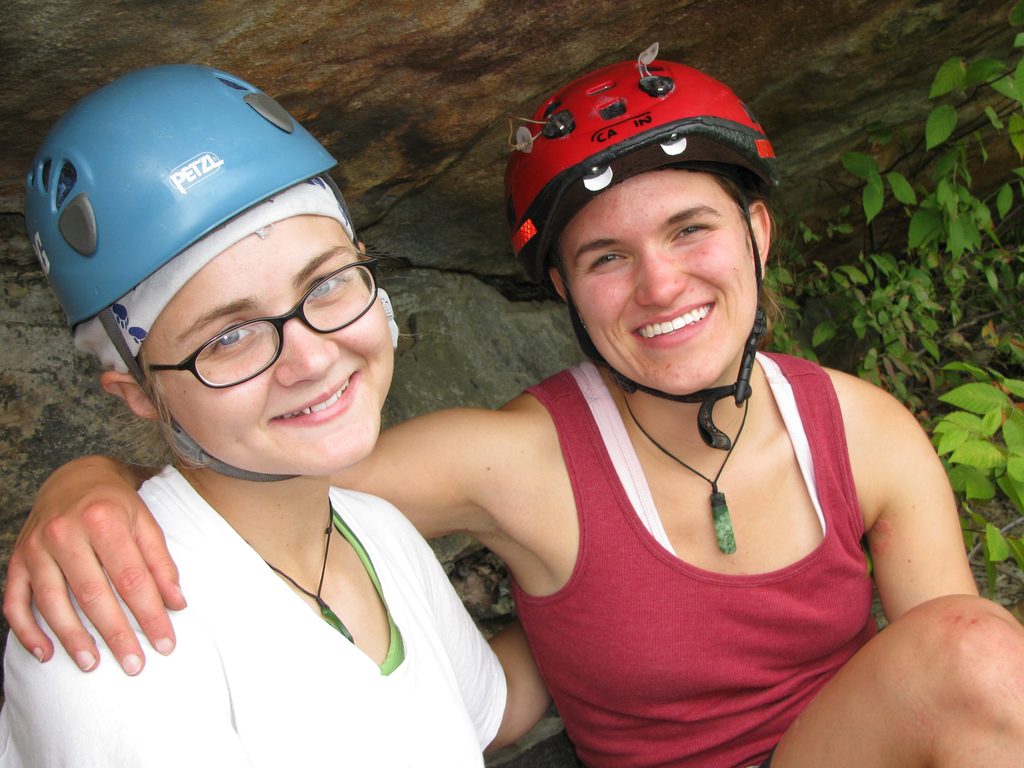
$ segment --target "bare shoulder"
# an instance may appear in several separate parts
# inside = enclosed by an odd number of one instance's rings
[[[851,448],[860,446],[882,448],[879,444],[885,441],[895,441],[894,446],[910,444],[930,448],[926,435],[914,415],[889,392],[861,378],[832,369],[825,369],[833,383],[840,405],[847,434],[847,441]]]
[[[854,376],[826,368],[834,385],[842,412],[849,454],[859,498],[868,526],[901,495],[896,490],[915,487],[918,483],[927,481],[931,486],[945,490],[947,484],[944,471],[926,433],[913,414],[892,395],[876,385]]]

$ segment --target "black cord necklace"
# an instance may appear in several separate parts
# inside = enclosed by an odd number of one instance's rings
[[[725,495],[719,489],[717,484],[726,464],[742,433],[749,408],[749,399],[746,400],[742,420],[736,435],[727,451],[722,463],[713,479],[706,476],[671,453],[654,439],[637,420],[630,407],[628,398],[624,398],[626,408],[634,423],[644,436],[663,453],[685,468],[710,484],[712,492],[710,499],[714,529],[719,550],[725,554],[733,554],[736,549],[735,537]]]
[[[314,593],[300,586],[291,576],[264,559],[265,563],[276,573],[285,579],[302,593],[315,601],[324,619],[347,639],[351,642],[354,642],[351,634],[340,619],[321,596],[326,570],[333,528],[333,521],[335,513],[333,507],[329,502],[329,513],[325,535],[326,539],[320,578],[316,592]]]

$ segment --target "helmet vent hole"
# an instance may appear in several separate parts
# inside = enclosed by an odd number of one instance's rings
[[[543,118],[546,119],[550,117],[560,106],[562,102],[555,100],[548,104],[543,113]]]
[[[227,86],[233,89],[243,91],[247,91],[251,90],[251,89],[241,84],[228,79],[224,77],[218,76],[217,79]]]
[[[60,208],[74,187],[77,180],[77,171],[72,163],[65,161],[61,168],[57,184],[55,204],[58,209]]]
[[[626,112],[626,103],[621,99],[600,109],[599,112],[600,116],[605,120],[611,120],[620,116]]]
[[[617,85],[614,81],[607,81],[587,90],[585,95],[592,97],[612,89]]]
[[[41,179],[40,179],[43,191],[48,193],[50,185],[50,180],[51,160],[48,158],[43,162],[41,172]]]

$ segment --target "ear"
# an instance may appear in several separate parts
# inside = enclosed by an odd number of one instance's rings
[[[567,293],[561,272],[555,267],[550,267],[548,273],[553,286],[563,302],[566,302]]]
[[[749,209],[751,225],[756,240],[763,273],[766,266],[771,246],[772,232],[772,219],[767,205],[762,201],[757,200],[750,204]]]
[[[122,400],[134,414],[144,419],[159,420],[157,409],[143,389],[130,374],[113,371],[104,371],[100,377],[101,387],[108,393]]]

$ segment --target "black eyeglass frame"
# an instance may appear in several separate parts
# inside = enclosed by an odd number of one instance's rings
[[[291,310],[278,316],[254,318],[234,324],[224,329],[198,347],[194,352],[177,364],[148,364],[147,369],[153,371],[170,370],[191,372],[203,385],[215,389],[221,389],[239,385],[251,380],[268,370],[280,357],[284,344],[284,326],[290,319],[297,318],[308,328],[316,333],[325,334],[336,332],[349,326],[361,319],[373,306],[378,296],[379,288],[377,282],[376,268],[377,258],[368,257],[362,260],[350,263],[316,281]],[[275,328],[278,339],[277,348],[271,359],[260,369],[240,380],[226,384],[215,384],[203,378],[195,364],[202,352],[225,335],[245,326],[266,321]],[[357,267],[365,268],[372,284],[372,294],[365,308],[357,315],[339,326],[323,329],[315,327],[305,315],[303,308],[307,299],[325,282],[348,270]],[[360,252],[356,252],[361,256],[366,256]]]

